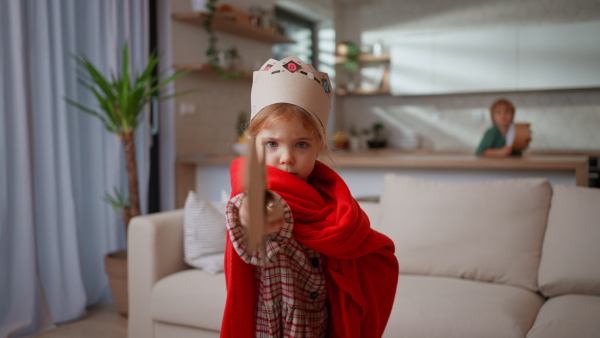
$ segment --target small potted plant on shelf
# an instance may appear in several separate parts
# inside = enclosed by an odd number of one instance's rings
[[[358,151],[362,149],[363,147],[363,142],[362,138],[357,129],[353,126],[351,126],[349,132],[349,138],[350,150],[353,151]]]
[[[376,149],[385,148],[387,144],[387,140],[384,134],[384,126],[381,122],[377,122],[372,125],[372,133],[373,137],[371,139],[367,140],[368,147],[371,149]]]
[[[355,43],[348,41],[339,43],[336,47],[336,54],[339,56],[344,58],[342,65],[346,72],[346,80],[345,87],[347,91],[351,92],[355,90],[355,82],[356,74],[358,70],[358,60],[360,53],[359,47]]]
[[[97,106],[87,107],[65,97],[66,102],[99,119],[108,131],[119,137],[123,144],[125,152],[129,194],[127,198],[118,188],[114,188],[114,195],[106,194],[103,198],[116,210],[121,212],[126,234],[129,220],[134,217],[140,215],[140,210],[135,142],[135,134],[144,114],[144,107],[154,99],[162,100],[189,93],[195,90],[166,96],[159,96],[161,88],[184,75],[186,71],[177,72],[162,82],[158,82],[158,77],[154,72],[160,58],[155,52],[150,55],[147,64],[143,70],[134,74],[130,68],[128,46],[127,42],[122,49],[122,65],[120,74],[115,73],[108,77],[104,76],[94,64],[85,56],[73,57],[80,68],[79,82],[87,89],[93,93],[97,101]],[[127,250],[108,253],[105,257],[105,270],[109,276],[112,295],[119,313],[124,316],[128,315],[127,288]]]
[[[244,75],[244,71],[240,69],[236,69],[236,67],[240,66],[241,58],[236,47],[226,51],[220,51],[217,47],[218,38],[212,27],[212,21],[218,9],[216,5],[217,0],[208,0],[205,6],[208,12],[204,22],[204,27],[209,36],[208,46],[205,53],[209,60],[208,63],[219,76],[226,79],[236,79]],[[232,12],[236,9],[229,5],[222,5],[222,10]]]

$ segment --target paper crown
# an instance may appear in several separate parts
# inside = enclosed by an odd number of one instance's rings
[[[310,64],[306,64],[296,56],[290,56],[279,61],[270,58],[258,71],[253,72],[253,83],[251,95],[251,120],[264,108],[274,103],[289,103],[299,106],[311,114],[323,128],[326,133],[331,105],[331,85],[328,75],[322,72],[317,72]]]

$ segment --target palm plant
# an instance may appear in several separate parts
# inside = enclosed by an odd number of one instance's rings
[[[115,189],[116,197],[111,197],[108,193],[105,198],[113,207],[122,209],[126,230],[129,223],[130,218],[140,215],[140,210],[135,142],[135,132],[142,119],[144,106],[154,99],[162,100],[189,93],[190,91],[164,96],[159,96],[159,92],[164,86],[186,74],[188,71],[178,71],[158,84],[158,76],[154,71],[161,57],[153,52],[149,57],[147,65],[141,73],[136,72],[135,77],[130,77],[130,70],[128,44],[125,43],[122,53],[122,66],[120,74],[113,73],[110,80],[101,73],[86,56],[73,56],[80,68],[78,79],[79,83],[92,92],[95,96],[100,109],[86,107],[68,98],[65,98],[68,103],[101,120],[107,130],[117,135],[124,145],[128,179],[129,199],[125,198],[119,190]]]

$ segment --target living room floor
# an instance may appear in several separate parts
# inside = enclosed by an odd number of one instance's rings
[[[79,338],[83,337],[90,338],[102,337],[123,338],[127,338],[127,318],[120,316],[115,308],[114,304],[101,304],[88,308],[88,315],[82,319],[58,326],[54,330],[41,334],[35,337],[50,338]]]

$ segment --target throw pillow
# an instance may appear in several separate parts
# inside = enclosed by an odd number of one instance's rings
[[[204,199],[199,196],[191,190],[188,194],[184,207],[184,261],[191,266],[202,269],[209,273],[214,274],[223,271],[224,250],[226,241],[225,210],[225,204],[222,202],[211,202]]]
[[[551,195],[551,185],[544,179],[497,180],[477,182],[438,182],[388,174],[385,179],[379,212],[380,230],[395,242],[401,273],[409,274],[443,276],[514,285],[537,291],[537,272],[540,262],[541,250]]]
[[[600,295],[600,244],[600,189],[562,185],[558,184],[554,186],[547,228],[544,238],[542,256],[539,272],[539,286],[542,293],[547,297],[552,297],[564,294],[575,294]]]

